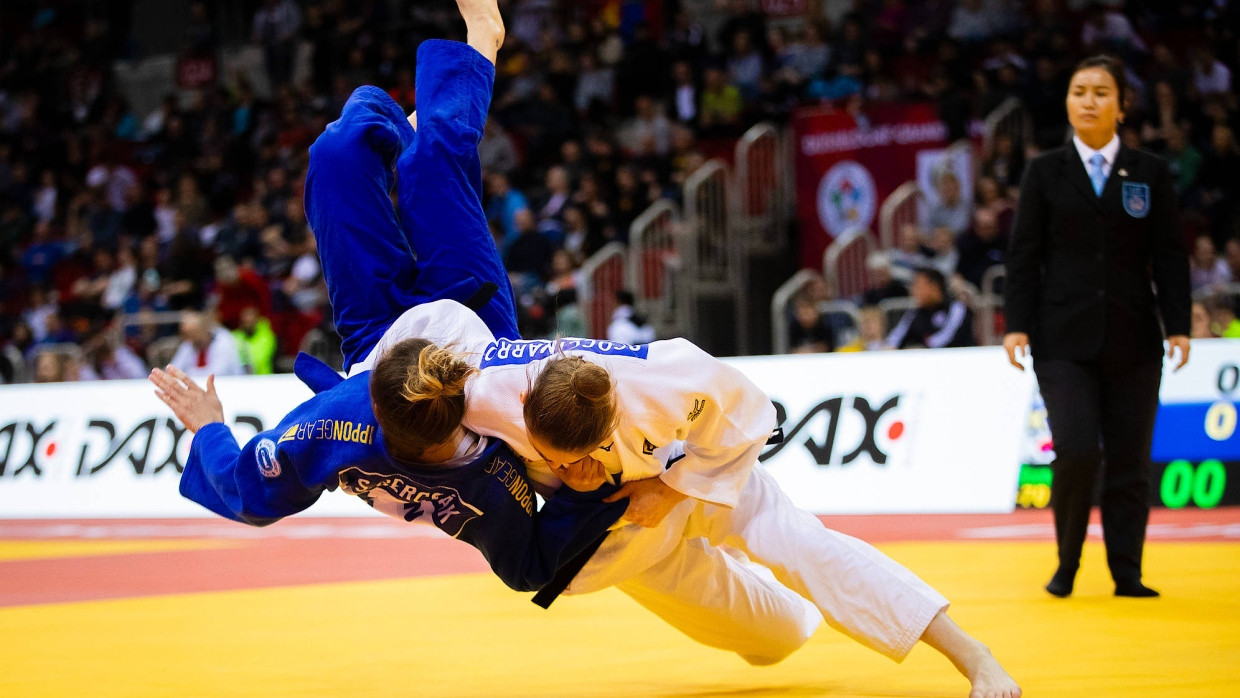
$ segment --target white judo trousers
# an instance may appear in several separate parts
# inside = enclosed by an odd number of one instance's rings
[[[778,662],[804,644],[823,621],[865,645],[899,661],[907,655],[936,614],[948,606],[946,599],[903,567],[864,542],[825,528],[813,515],[796,507],[762,466],[751,467],[743,482],[728,488],[737,493],[732,507],[690,497],[676,507],[657,528],[618,525],[564,593],[583,594],[614,586],[672,626],[700,643],[739,654],[754,665]],[[476,315],[456,302],[444,300],[420,305],[405,312],[384,334],[372,353],[350,371],[367,370],[393,343],[416,336],[465,352],[474,365],[495,338]],[[727,456],[731,463],[753,465],[765,446],[765,439]],[[494,414],[488,427],[511,431],[518,441],[524,433],[519,411],[506,422]],[[682,451],[679,444],[670,444],[651,455],[661,464]],[[475,394],[474,405],[499,398],[493,393]],[[546,465],[530,462],[531,476]],[[728,468],[731,478],[747,469]]]
[[[737,652],[752,662],[777,661],[801,645],[822,619],[842,633],[898,662],[908,655],[934,617],[948,606],[948,600],[904,567],[865,542],[824,527],[815,516],[796,507],[764,468],[755,467],[736,507],[730,508],[690,499],[681,503],[658,528],[643,528],[630,524],[614,530],[564,593],[583,594],[613,585],[699,642]],[[741,563],[715,546],[726,546],[743,552],[752,562]],[[774,584],[753,562],[769,570],[779,584]],[[708,556],[697,551],[703,547],[718,551]]]

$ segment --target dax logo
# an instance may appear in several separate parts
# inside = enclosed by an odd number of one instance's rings
[[[785,439],[762,454],[759,459],[765,462],[787,448],[798,445],[804,448],[819,466],[848,465],[864,456],[875,465],[884,466],[888,464],[892,449],[906,433],[905,423],[900,416],[901,395],[896,395],[874,408],[866,398],[858,396],[852,398],[836,397],[821,401],[813,407],[790,428],[787,410],[781,403],[775,402],[778,423],[786,432]],[[852,447],[837,458],[838,453]]]
[[[59,445],[52,435],[58,421],[53,419],[45,423],[15,421],[0,427],[0,478],[6,475],[13,477],[28,473],[22,477],[42,477],[47,459],[52,459]]]
[[[276,455],[276,444],[269,439],[264,438],[258,442],[256,449],[256,457],[259,470],[263,477],[270,478],[278,477],[281,473],[281,465]]]

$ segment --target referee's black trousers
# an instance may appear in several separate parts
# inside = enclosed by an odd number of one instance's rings
[[[1143,548],[1149,513],[1150,450],[1162,371],[1161,361],[1114,364],[1104,360],[1082,361],[1034,358],[1034,368],[1046,408],[1056,457],[1053,463],[1052,499],[1060,569],[1074,574],[1078,568],[1100,469],[1103,474],[1100,500],[1104,541],[1111,575],[1117,583],[1140,581]]]

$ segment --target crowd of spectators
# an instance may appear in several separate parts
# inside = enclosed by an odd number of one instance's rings
[[[1008,97],[1019,97],[1033,116],[1035,143],[998,142],[981,164],[974,203],[950,176],[939,177],[942,204],[874,265],[891,267],[879,295],[897,293],[927,261],[939,270],[949,290],[958,276],[976,284],[986,267],[1000,260],[1024,159],[1064,138],[1063,89],[1069,68],[1084,54],[1107,49],[1126,58],[1139,92],[1122,132],[1125,141],[1162,152],[1173,162],[1189,230],[1226,252],[1227,270],[1201,246],[1194,266],[1210,284],[1237,277],[1236,108],[1230,75],[1237,67],[1235,4],[1221,1],[1124,12],[1062,0],[857,0],[852,11],[833,21],[811,0],[804,16],[769,18],[758,0],[719,0],[706,12],[681,2],[502,0],[508,32],[499,60],[491,115],[480,147],[488,217],[516,288],[523,335],[581,334],[576,294],[582,261],[611,241],[626,242],[630,223],[654,200],[678,197],[684,177],[759,120],[784,123],[799,104],[832,104],[862,111],[867,101],[918,100],[936,103],[954,138]],[[0,23],[0,380],[138,377],[141,365],[177,358],[191,368],[208,367],[207,350],[231,336],[242,372],[276,371],[309,340],[334,336],[313,238],[307,228],[301,199],[308,147],[359,84],[378,84],[409,110],[416,108],[416,47],[425,38],[463,35],[454,6],[449,0],[261,0],[253,13],[247,42],[262,54],[261,72],[223,72],[222,51],[237,43],[222,33],[215,2],[192,1],[177,62],[177,88],[146,114],[132,109],[115,62],[136,52],[122,3],[13,2]],[[612,326],[626,327],[641,316],[622,303]],[[866,320],[862,336],[882,335]]]
[[[853,298],[833,299],[822,282],[808,285],[794,301],[789,320],[789,347],[796,352],[974,345],[984,332],[1002,337],[1001,309],[994,327],[977,328],[967,305],[983,291],[1002,293],[1001,276],[986,273],[1003,265],[1025,163],[1038,153],[1062,144],[1069,134],[1064,104],[1071,68],[1084,57],[1105,51],[1124,60],[1132,93],[1118,134],[1125,145],[1158,153],[1170,162],[1185,240],[1190,244],[1194,309],[1194,337],[1240,337],[1240,322],[1236,321],[1240,284],[1240,179],[1234,176],[1240,157],[1235,133],[1240,123],[1233,73],[1240,67],[1240,46],[1236,33],[1240,11],[1236,3],[1171,4],[1128,9],[1092,3],[1072,13],[1061,2],[1047,1],[1008,4],[982,1],[958,3],[952,11],[934,15],[947,21],[945,33],[956,41],[941,41],[935,53],[939,61],[928,66],[929,84],[943,87],[935,96],[943,119],[958,137],[967,135],[965,115],[983,113],[1015,97],[1031,122],[1029,142],[1021,142],[1019,133],[998,130],[987,153],[976,146],[973,169],[963,174],[946,161],[934,173],[917,221],[899,227],[893,248],[871,254],[866,263],[867,291]],[[901,27],[915,11],[912,3],[883,2],[876,17],[897,17]],[[825,301],[849,300],[858,312],[823,312]],[[898,65],[912,54],[906,50],[910,37],[937,35],[904,31],[905,51],[886,65]],[[915,79],[917,67],[893,75],[897,85]],[[909,308],[903,314],[878,311],[877,304],[895,298],[886,308]],[[968,98],[971,81],[973,109],[956,103]],[[929,323],[930,332],[908,332]],[[971,196],[963,185],[972,180]]]

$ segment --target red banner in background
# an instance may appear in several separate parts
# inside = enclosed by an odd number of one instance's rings
[[[834,237],[855,226],[863,226],[877,234],[879,208],[888,195],[905,182],[917,178],[918,153],[925,150],[940,150],[947,147],[947,128],[939,119],[933,104],[887,104],[867,107],[861,123],[849,112],[821,107],[799,109],[794,116],[797,210],[801,234],[801,267],[821,270],[823,254]]]

